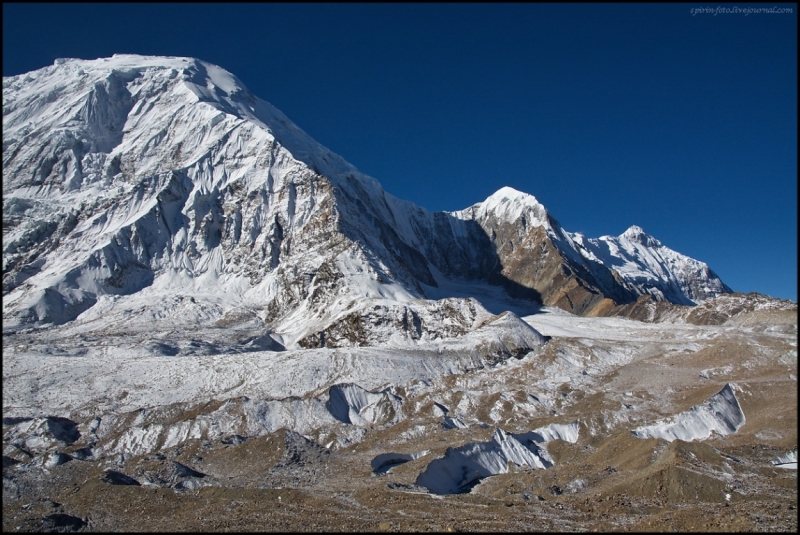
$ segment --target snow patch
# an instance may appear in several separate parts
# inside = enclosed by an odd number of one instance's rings
[[[378,392],[370,392],[354,384],[333,385],[329,391],[329,398],[325,405],[332,416],[341,422],[360,426],[372,424],[383,424],[398,418],[401,404],[400,398],[386,391]]]
[[[553,460],[544,448],[546,442],[559,438],[573,442],[577,440],[577,423],[566,425],[554,424],[526,433],[517,434],[507,433],[498,427],[490,442],[470,443],[457,448],[448,448],[444,456],[433,460],[417,478],[416,484],[424,487],[434,494],[449,494],[469,492],[474,485],[483,478],[509,471],[509,462],[517,465],[545,469],[553,465]]]
[[[538,455],[539,449],[529,449],[512,436],[497,428],[490,442],[470,443],[458,448],[448,448],[444,457],[433,460],[418,477],[415,483],[436,494],[449,494],[467,492],[481,479],[489,476],[508,472],[508,462],[545,469],[550,465]]]
[[[797,469],[797,450],[794,451],[778,457],[770,462],[776,467],[787,469]]]
[[[745,422],[745,416],[738,402],[731,384],[726,384],[722,390],[709,398],[700,405],[696,405],[685,411],[651,425],[639,427],[632,431],[633,435],[639,438],[662,438],[670,442],[676,439],[687,441],[702,440],[709,438],[715,432],[723,436],[735,433]]]

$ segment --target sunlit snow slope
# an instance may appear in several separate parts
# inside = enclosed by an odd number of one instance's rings
[[[586,239],[583,235],[576,233],[571,236],[581,254],[588,259],[597,261],[610,268],[615,270],[641,293],[651,295],[657,299],[684,305],[694,305],[721,294],[732,292],[706,264],[671,250],[635,224],[618,237],[606,236],[595,239]]]

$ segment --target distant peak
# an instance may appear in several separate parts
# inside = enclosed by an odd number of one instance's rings
[[[508,186],[504,186],[498,190],[485,200],[489,201],[493,201],[497,202],[518,200],[523,201],[527,201],[531,203],[539,204],[534,196],[517,190]]]
[[[631,237],[644,236],[649,236],[640,226],[636,225],[631,225],[623,234],[623,236],[631,238]]]
[[[658,246],[662,244],[659,241],[650,235],[640,227],[636,225],[631,225],[619,238],[624,238],[630,241],[634,241],[649,246]]]
[[[481,203],[472,207],[485,216],[490,214],[507,221],[515,221],[526,216],[526,225],[535,226],[548,226],[548,216],[545,207],[532,195],[517,190],[507,186],[498,190]]]

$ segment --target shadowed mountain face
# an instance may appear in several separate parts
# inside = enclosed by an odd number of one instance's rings
[[[272,105],[253,96],[236,77],[219,67],[194,59],[121,55],[99,60],[59,60],[53,66],[3,80],[3,303],[5,331],[73,322],[130,328],[132,316],[149,322],[164,319],[193,326],[250,323],[276,346],[385,343],[392,335],[379,333],[395,324],[407,343],[470,331],[490,316],[479,302],[485,296],[533,311],[536,304],[553,305],[583,316],[623,313],[641,296],[687,306],[730,291],[704,264],[671,251],[636,227],[617,238],[588,239],[566,232],[532,196],[505,187],[481,203],[461,211],[433,213],[385,193],[379,184],[309,137]],[[429,299],[451,297],[459,303],[438,305]]]

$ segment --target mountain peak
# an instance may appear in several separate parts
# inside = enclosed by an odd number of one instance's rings
[[[66,73],[77,72],[82,75],[87,73],[105,77],[110,73],[123,74],[126,84],[144,71],[151,69],[172,69],[181,73],[184,80],[208,88],[214,86],[224,91],[226,95],[240,91],[247,91],[243,83],[236,77],[225,69],[197,58],[169,56],[149,56],[133,54],[115,54],[109,57],[90,60],[75,58],[59,58],[55,60],[53,66]]]
[[[647,235],[646,231],[638,225],[631,225],[623,234],[623,236],[632,237],[642,235]]]
[[[505,186],[491,195],[484,201],[474,206],[478,213],[487,216],[491,214],[496,217],[509,222],[518,220],[527,213],[529,221],[533,226],[547,226],[547,212],[544,206],[532,195],[517,190],[511,187]]]
[[[491,201],[495,202],[514,201],[535,205],[540,205],[534,196],[524,192],[519,191],[509,186],[504,186],[491,195],[486,199],[485,204]]]
[[[655,238],[650,235],[640,227],[636,225],[631,225],[624,233],[619,236],[630,241],[640,243],[649,246],[658,246],[662,244]]]
[[[53,66],[73,65],[77,67],[102,70],[109,70],[117,68],[134,68],[165,67],[179,69],[202,63],[207,63],[195,58],[187,57],[165,56],[151,56],[132,54],[115,54],[110,57],[92,59],[70,58],[58,58],[54,61]]]

